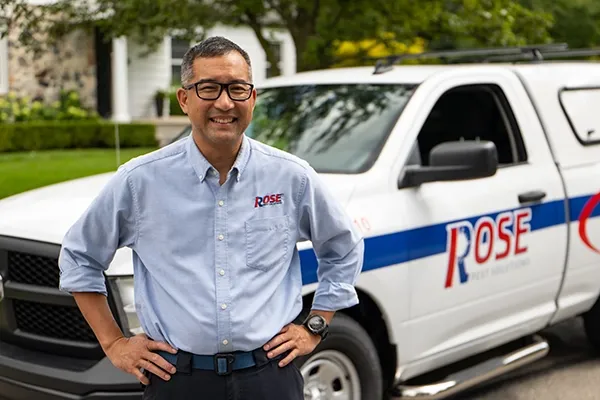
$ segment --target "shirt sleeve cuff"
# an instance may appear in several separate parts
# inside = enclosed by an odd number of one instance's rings
[[[324,281],[320,282],[315,294],[313,302],[312,309],[316,310],[331,311],[337,311],[342,309],[349,308],[359,303],[358,295],[353,285],[346,283],[328,282]]]
[[[70,293],[77,292],[96,292],[108,296],[103,271],[92,268],[74,265],[62,259],[60,266],[60,279],[59,288],[61,291]]]

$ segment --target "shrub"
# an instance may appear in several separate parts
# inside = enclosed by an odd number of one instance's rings
[[[7,124],[0,124],[0,152],[80,148],[115,148],[115,123],[98,120],[90,121],[45,121],[23,122]],[[118,125],[119,135],[119,142],[121,147],[154,147],[158,145],[155,136],[155,126],[151,124],[130,123]]]
[[[44,103],[38,100],[31,101],[29,97],[18,97],[15,93],[11,92],[7,95],[0,98],[0,124],[5,123],[58,120],[62,121],[71,120],[99,120],[98,114],[94,111],[88,110],[83,107],[78,93],[74,91],[66,91],[64,90],[60,92],[59,100],[49,104]]]
[[[181,109],[176,94],[176,88],[173,88],[169,93],[169,115],[172,116],[181,116],[185,115]]]

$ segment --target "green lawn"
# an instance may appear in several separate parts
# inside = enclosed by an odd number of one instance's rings
[[[116,170],[117,166],[116,150],[112,149],[83,149],[81,150],[53,150],[34,152],[12,153],[0,153],[0,199],[8,196],[39,187],[76,178]],[[152,148],[120,149],[120,164],[134,157],[155,150]]]

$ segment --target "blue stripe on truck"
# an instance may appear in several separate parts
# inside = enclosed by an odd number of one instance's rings
[[[521,208],[504,210],[489,214],[483,214],[460,220],[451,220],[436,224],[365,238],[365,253],[363,271],[367,271],[432,256],[446,252],[447,238],[446,226],[450,223],[467,220],[474,225],[478,219],[486,216],[495,219],[497,215],[503,212],[517,210]],[[530,206],[532,213],[530,224],[532,232],[562,224],[566,222],[565,205],[564,200],[557,200]],[[299,252],[302,269],[303,284],[309,284],[317,282],[317,261],[313,249],[307,249]],[[591,199],[592,195],[586,195],[569,199],[569,212],[571,221],[577,221],[585,204]],[[590,217],[600,217],[600,206],[596,206]],[[572,235],[578,236],[577,231],[572,231]]]

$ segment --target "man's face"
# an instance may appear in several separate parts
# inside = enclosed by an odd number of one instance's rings
[[[204,82],[188,89],[180,88],[177,93],[180,104],[183,110],[189,117],[195,134],[199,135],[199,139],[214,144],[231,144],[236,143],[251,121],[256,98],[256,90],[252,89],[250,93],[244,91],[246,87],[243,83],[249,83],[249,67],[240,53],[233,51],[225,55],[212,58],[197,58],[194,62],[194,79],[189,84],[200,81]],[[235,101],[230,98],[225,86],[218,98],[212,100],[221,88],[213,82],[222,83],[240,83],[230,85],[229,89],[232,97],[239,99],[250,96],[247,100]]]

